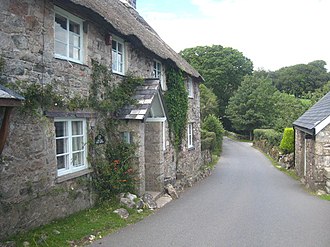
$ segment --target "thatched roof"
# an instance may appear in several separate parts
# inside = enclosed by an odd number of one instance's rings
[[[188,74],[196,78],[203,80],[200,74],[177,53],[165,43],[151,27],[139,14],[136,10],[129,5],[124,3],[119,0],[70,0],[71,2],[89,9],[96,13],[101,17],[122,35],[128,37],[134,36],[141,42],[144,47],[164,60],[170,60],[178,67]]]

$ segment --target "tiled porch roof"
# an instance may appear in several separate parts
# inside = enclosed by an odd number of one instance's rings
[[[142,85],[137,87],[135,93],[134,97],[132,98],[136,100],[136,104],[125,107],[120,110],[117,115],[119,119],[134,120],[144,120],[146,117],[151,107],[153,100],[157,94],[160,90],[160,84],[158,79],[145,79],[145,83]]]
[[[0,106],[15,106],[20,104],[24,99],[24,97],[9,89],[0,84]]]

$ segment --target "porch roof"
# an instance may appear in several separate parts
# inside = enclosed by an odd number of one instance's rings
[[[21,100],[22,102],[24,99],[24,97],[13,91],[7,88],[0,84],[0,106],[17,106],[21,104]]]
[[[299,128],[299,127],[306,131],[315,135],[319,132],[330,123],[330,92],[328,92],[325,96],[314,105],[301,116],[293,123],[294,126]]]
[[[155,98],[158,94],[159,95],[162,102],[162,97],[160,91],[160,84],[158,79],[145,79],[145,81],[143,85],[137,87],[134,96],[132,97],[135,101],[136,99],[136,104],[127,106],[123,108],[118,112],[117,116],[119,119],[130,120],[145,120],[147,117],[153,102]],[[160,103],[164,106],[163,102]]]

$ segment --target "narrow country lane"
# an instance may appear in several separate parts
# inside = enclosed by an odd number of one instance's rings
[[[123,247],[148,247],[185,246],[189,247],[220,246],[263,246],[270,247],[274,246],[325,247],[330,247],[330,202],[322,200],[305,192],[302,186],[296,181],[274,168],[268,160],[257,150],[247,143],[239,143],[226,138],[223,145],[223,154],[212,176],[184,192],[179,200],[173,201],[151,216],[136,224],[123,229],[116,233],[108,236],[101,240],[94,242],[92,246]]]

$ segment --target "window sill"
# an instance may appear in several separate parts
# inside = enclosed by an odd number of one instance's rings
[[[88,66],[81,61],[69,59],[70,58],[63,57],[56,55],[54,55],[54,58],[58,60],[65,61],[69,63],[71,63],[81,65],[88,67]]]
[[[196,149],[195,148],[193,145],[192,147],[188,147],[188,151],[192,151]]]
[[[91,169],[85,169],[83,170],[69,174],[64,175],[60,176],[57,177],[55,181],[57,183],[61,183],[78,177],[83,176],[87,174],[91,173],[94,171]]]

